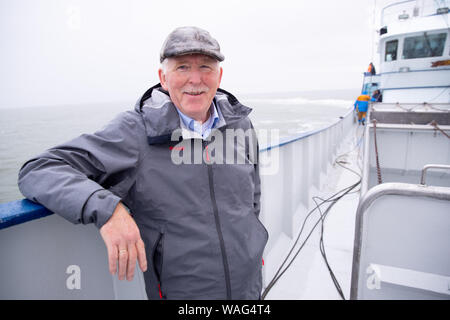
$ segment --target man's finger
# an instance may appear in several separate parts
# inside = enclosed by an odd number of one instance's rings
[[[118,262],[119,267],[118,276],[119,280],[123,280],[125,277],[127,267],[128,259],[128,251],[125,246],[120,246],[119,249],[119,258],[118,256],[119,264]]]
[[[109,270],[112,275],[114,275],[117,271],[117,264],[118,254],[118,250],[117,246],[112,245],[108,245],[107,247],[108,257]]]
[[[137,256],[136,247],[134,243],[128,246],[128,256],[127,275],[127,280],[130,281],[133,279],[135,269],[136,265],[136,260]]]
[[[140,240],[136,243],[137,252],[137,256],[140,268],[144,273],[147,269],[147,262],[146,258],[145,247],[144,243],[142,239],[138,239]]]

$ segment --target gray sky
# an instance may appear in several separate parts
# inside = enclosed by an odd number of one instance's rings
[[[224,73],[221,87],[237,94],[268,92],[361,88],[362,75],[372,58],[372,44],[374,0],[322,1],[252,0],[193,0],[189,1],[175,0],[156,1],[150,0],[0,0],[0,71],[0,108],[26,106],[89,103],[116,101],[134,101],[149,87],[158,82],[157,73],[160,47],[168,33],[178,26],[195,25],[208,30],[219,42],[225,57],[223,64]]]

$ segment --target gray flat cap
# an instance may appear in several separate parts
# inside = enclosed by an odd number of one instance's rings
[[[160,54],[160,63],[166,58],[182,55],[197,53],[204,54],[212,57],[219,61],[224,61],[224,56],[220,51],[219,43],[213,38],[211,36],[208,31],[195,27],[187,26],[189,27],[179,27],[169,34],[162,47]]]

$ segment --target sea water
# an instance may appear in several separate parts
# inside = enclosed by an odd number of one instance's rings
[[[134,103],[105,103],[105,104],[53,106],[0,109],[0,203],[23,199],[17,185],[17,177],[19,169],[26,161],[47,149],[76,137],[84,133],[92,133],[102,128],[120,112],[134,109]],[[331,94],[307,94],[303,93],[267,94],[237,96],[241,103],[253,108],[250,117],[256,129],[277,130],[281,138],[297,135],[309,131],[319,129],[332,123],[348,112],[352,105],[351,95],[354,91],[348,91],[343,95],[336,94],[337,99]]]

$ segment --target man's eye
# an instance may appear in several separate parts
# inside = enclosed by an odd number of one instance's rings
[[[211,67],[207,65],[203,65],[199,67],[203,70],[211,70]]]
[[[181,65],[177,67],[177,70],[184,71],[188,70],[188,66],[185,65]]]

